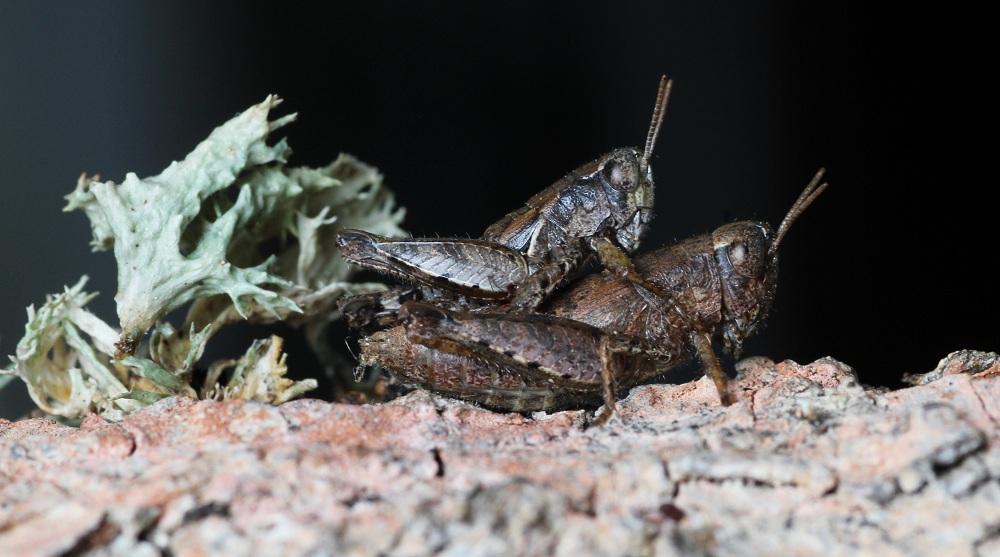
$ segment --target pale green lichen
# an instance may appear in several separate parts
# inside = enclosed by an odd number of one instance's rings
[[[279,336],[272,336],[268,339],[255,341],[243,357],[237,360],[216,362],[209,367],[206,385],[213,385],[200,393],[203,399],[222,399],[237,398],[273,404],[280,404],[296,397],[316,387],[317,383],[313,378],[296,383],[284,377],[287,368],[285,355],[281,352],[283,341]],[[229,378],[225,385],[221,384],[221,379],[230,368]]]
[[[263,243],[260,238],[296,238],[295,242],[286,242],[274,259],[273,272],[287,282],[274,291],[303,310],[300,314],[282,308],[274,312],[253,302],[237,308],[226,296],[202,297],[191,306],[183,329],[196,327],[200,329],[209,324],[216,328],[247,318],[262,323],[282,319],[294,325],[304,325],[311,346],[319,353],[325,348],[320,336],[328,322],[338,317],[336,301],[346,294],[355,294],[383,289],[383,285],[376,283],[356,283],[348,281],[355,269],[343,260],[335,246],[336,231],[346,227],[381,231],[391,237],[405,234],[398,226],[403,214],[395,205],[391,193],[382,186],[382,179],[376,170],[348,155],[342,155],[327,167],[316,169],[302,168],[286,169],[280,178],[268,169],[248,177],[251,184],[290,179],[301,185],[303,192],[298,203],[280,209],[282,228],[269,230],[245,230],[235,237],[230,259],[235,264],[248,265],[263,257],[258,251]]]
[[[0,377],[16,375],[25,381],[35,402],[47,413],[74,418],[95,410],[110,418],[121,417],[164,396],[184,394],[206,398],[241,397],[278,404],[315,387],[315,380],[295,382],[284,378],[286,367],[279,337],[255,343],[240,360],[210,364],[207,381],[192,386],[192,372],[211,336],[224,326],[246,320],[265,323],[280,319],[305,327],[313,349],[324,350],[320,332],[337,316],[336,301],[344,295],[383,289],[383,285],[348,282],[353,270],[340,256],[334,241],[338,229],[352,226],[390,237],[404,234],[399,225],[403,215],[376,170],[346,154],[323,168],[286,168],[290,150],[284,138],[269,146],[268,134],[294,120],[295,114],[268,121],[269,113],[281,100],[273,95],[216,129],[182,161],[173,163],[159,175],[141,180],[131,172],[120,185],[82,176],[64,210],[83,210],[91,221],[93,250],[113,249],[118,267],[117,307],[121,330],[117,330],[82,308],[94,296],[81,291],[86,278],[56,297],[52,295],[38,312],[30,308],[25,337],[18,345],[12,370],[0,370]],[[182,328],[161,322],[168,313],[191,304]],[[149,345],[137,354],[141,338],[152,327]]]
[[[82,291],[87,279],[83,277],[78,283],[61,294],[48,296],[46,303],[37,310],[32,305],[28,309],[28,322],[25,328],[25,335],[17,345],[12,372],[25,381],[30,395],[39,408],[50,414],[68,417],[79,417],[100,407],[114,417],[122,412],[129,413],[141,407],[131,400],[117,400],[112,408],[105,404],[113,398],[128,392],[126,369],[112,363],[108,354],[112,353],[119,333],[82,307],[97,295]]]
[[[285,377],[287,370],[280,337],[255,342],[241,359],[217,362],[209,366],[208,376],[197,390],[190,385],[190,377],[193,366],[204,347],[208,330],[188,336],[187,342],[166,342],[165,336],[177,336],[169,325],[159,325],[153,339],[158,345],[149,358],[129,356],[119,360],[111,359],[118,332],[82,307],[97,295],[82,291],[88,277],[83,277],[77,284],[58,295],[50,296],[39,310],[29,307],[26,334],[18,345],[12,372],[26,381],[31,398],[45,413],[70,418],[80,418],[91,412],[98,412],[107,419],[118,419],[166,396],[182,395],[207,399],[238,398],[276,404],[292,399],[317,386],[315,378],[295,382]]]
[[[159,175],[141,180],[131,172],[121,185],[82,177],[65,210],[82,209],[91,220],[94,250],[113,249],[118,263],[118,292],[115,298],[123,334],[117,344],[119,358],[132,354],[141,338],[158,319],[196,299],[222,294],[228,297],[237,316],[265,312],[278,318],[303,309],[296,300],[313,303],[339,296],[348,286],[342,284],[346,265],[335,256],[318,256],[316,226],[330,229],[336,218],[358,208],[391,235],[398,235],[402,213],[392,208],[392,198],[381,187],[381,179],[375,170],[345,155],[324,169],[284,168],[290,150],[284,139],[268,146],[268,134],[293,120],[294,114],[270,121],[267,115],[281,100],[272,96],[216,129],[182,161],[173,163]],[[263,258],[259,248],[266,239],[293,234],[305,228],[305,247],[283,255],[283,271],[294,276],[284,277],[274,272],[276,256]],[[369,188],[366,200],[359,197],[362,188]],[[355,207],[334,205],[349,200]],[[230,200],[230,189],[235,190],[235,201]]]

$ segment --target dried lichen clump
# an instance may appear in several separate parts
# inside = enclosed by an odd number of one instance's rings
[[[320,294],[351,287],[339,283],[347,273],[346,265],[333,254],[317,248],[318,228],[361,214],[369,216],[349,225],[378,226],[397,236],[402,214],[393,209],[391,195],[381,188],[381,178],[374,169],[346,156],[321,169],[284,167],[290,150],[284,138],[272,146],[265,143],[270,133],[293,120],[295,114],[269,121],[268,114],[281,100],[273,95],[218,128],[182,161],[171,164],[162,174],[141,180],[131,172],[121,185],[82,176],[65,210],[84,210],[91,221],[94,250],[113,249],[118,263],[118,291],[116,298],[122,333],[117,345],[119,358],[133,353],[141,337],[157,320],[195,299],[227,294],[236,313],[246,318],[248,310],[280,316],[303,311],[295,298],[312,302]],[[274,272],[277,256],[263,257],[260,249],[265,240],[290,234],[298,235],[300,248],[282,255],[286,277]]]
[[[211,364],[204,385],[191,385],[191,375],[208,339],[222,327],[245,320],[264,323],[281,319],[304,327],[314,348],[325,325],[338,317],[335,303],[341,296],[381,289],[383,285],[348,282],[353,271],[333,246],[337,229],[353,226],[393,237],[404,234],[398,225],[403,216],[377,170],[345,154],[323,168],[286,167],[291,152],[284,138],[268,145],[269,134],[295,119],[294,114],[269,121],[269,113],[281,100],[273,95],[216,129],[183,160],[173,163],[158,176],[141,179],[130,172],[121,184],[82,175],[64,210],[83,210],[91,221],[94,251],[113,249],[118,267],[117,307],[121,330],[116,330],[82,308],[94,295],[82,292],[86,277],[60,295],[52,296],[38,312],[30,308],[26,335],[18,346],[13,369],[0,372],[24,379],[35,402],[46,412],[74,418],[97,409],[112,417],[171,394],[197,395],[201,398],[241,398],[278,403],[316,386],[313,380],[295,383],[286,379],[280,338],[257,342],[242,359]],[[167,314],[190,304],[184,325],[178,328],[160,322]],[[148,350],[140,350],[140,341],[152,327]]]
[[[79,417],[94,409],[96,402],[113,401],[115,411],[119,413],[131,413],[142,405],[126,397],[130,389],[125,382],[129,374],[124,367],[111,364],[109,357],[119,333],[83,307],[97,295],[82,291],[87,278],[83,277],[77,284],[60,294],[48,296],[46,303],[37,310],[32,306],[28,308],[28,322],[25,327],[25,335],[17,345],[13,371],[26,383],[30,395],[39,408],[49,414],[68,417]]]

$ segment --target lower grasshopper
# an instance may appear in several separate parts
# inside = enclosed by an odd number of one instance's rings
[[[724,225],[712,233],[699,236],[636,257],[633,268],[649,287],[607,271],[587,276],[552,298],[534,314],[508,313],[502,305],[475,312],[457,312],[421,302],[404,302],[398,314],[399,326],[362,338],[361,365],[380,364],[402,382],[505,411],[547,410],[586,402],[603,394],[604,409],[593,425],[603,424],[614,412],[616,390],[648,381],[696,355],[715,384],[723,405],[732,401],[727,378],[712,347],[713,336],[721,337],[727,350],[739,356],[744,339],[756,331],[769,310],[775,294],[779,244],[793,222],[825,188],[820,170],[790,209],[775,233],[767,223],[746,221]]]
[[[624,254],[635,251],[651,220],[654,192],[650,160],[664,114],[672,83],[663,75],[644,149],[620,148],[582,166],[531,198],[524,207],[511,213],[488,228],[480,239],[392,239],[349,228],[338,233],[338,246],[346,261],[390,274],[421,286],[409,295],[429,299],[460,298],[471,303],[510,301],[515,311],[533,310],[568,276],[592,254],[621,276],[634,276],[629,258]],[[388,294],[353,297],[340,306],[350,325],[359,326],[393,321],[402,290]]]

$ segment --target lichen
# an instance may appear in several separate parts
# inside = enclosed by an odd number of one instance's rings
[[[119,333],[82,307],[97,295],[82,291],[88,277],[83,277],[72,287],[66,288],[62,294],[48,296],[45,304],[36,311],[33,305],[29,307],[25,334],[18,344],[15,355],[11,357],[15,365],[12,371],[26,383],[30,397],[45,413],[67,417],[80,417],[91,411],[100,408],[112,417],[122,412],[129,413],[138,409],[139,404],[127,399],[116,400],[113,407],[108,407],[107,402],[128,392],[126,369],[111,362],[109,356]]]
[[[214,363],[209,369],[206,384],[212,385],[201,393],[201,398],[210,399],[223,399],[236,398],[273,404],[280,404],[296,397],[307,391],[315,388],[317,384],[316,379],[308,379],[297,383],[284,377],[287,370],[285,354],[281,352],[282,339],[276,335],[269,338],[256,341],[240,359],[233,361],[222,361]],[[227,369],[231,369],[230,378],[224,385],[220,381]]]
[[[335,303],[341,296],[383,289],[379,283],[351,283],[352,268],[340,256],[334,242],[336,231],[349,226],[389,236],[404,235],[399,225],[403,215],[376,169],[342,153],[332,164],[319,168],[285,166],[291,152],[285,139],[268,144],[270,134],[295,119],[295,114],[269,120],[269,113],[281,100],[271,96],[218,127],[183,160],[172,164],[159,175],[142,179],[130,172],[121,184],[82,175],[64,211],[81,210],[90,218],[93,250],[113,250],[118,268],[117,310],[120,329],[108,325],[82,307],[96,295],[83,293],[86,276],[62,294],[50,297],[39,311],[29,308],[29,322],[10,369],[0,371],[0,377],[14,375],[25,381],[35,402],[49,414],[76,418],[96,410],[111,418],[130,413],[164,396],[183,394],[205,398],[241,398],[278,403],[316,387],[315,380],[295,382],[284,378],[286,368],[277,337],[255,343],[240,360],[208,364],[208,381],[192,386],[192,373],[209,339],[222,327],[247,320],[264,323],[282,320],[304,328],[315,350],[323,351],[322,332],[338,315]],[[169,313],[189,305],[184,325],[177,328],[163,321]],[[150,343],[140,348],[140,341],[151,327]]]
[[[350,196],[322,194],[327,189],[341,190],[345,178],[372,186],[372,192],[380,190],[380,178],[374,170],[347,156],[322,169],[285,169],[284,164],[291,151],[283,138],[271,147],[266,141],[270,133],[295,119],[295,114],[268,121],[269,111],[281,102],[275,95],[261,102],[213,131],[185,160],[173,163],[159,175],[143,179],[130,172],[121,185],[82,176],[75,191],[68,196],[67,211],[82,209],[91,220],[94,250],[113,249],[118,265],[118,292],[115,298],[122,330],[116,353],[119,358],[133,354],[141,337],[158,319],[196,299],[224,293],[239,316],[247,317],[248,305],[278,317],[303,310],[290,294],[299,287],[311,290],[311,295],[299,291],[297,297],[314,301],[316,283],[342,291],[344,286],[328,280],[337,264],[317,264],[314,245],[298,253],[297,284],[271,271],[277,258],[273,255],[258,261],[263,240],[305,228],[310,242],[315,235],[314,227],[331,224],[336,217],[325,208],[304,219],[296,218],[326,200]],[[401,232],[396,226],[403,214],[392,210],[391,196],[382,195],[377,210],[392,234]],[[315,266],[319,276],[308,276]]]

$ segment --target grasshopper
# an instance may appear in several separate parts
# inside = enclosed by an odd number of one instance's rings
[[[775,294],[779,245],[792,224],[828,185],[820,183],[824,170],[820,170],[794,203],[776,231],[764,222],[745,221],[727,224],[709,234],[697,236],[636,257],[633,266],[643,281],[634,281],[607,270],[584,277],[546,302],[537,313],[524,314],[505,311],[509,306],[493,306],[478,312],[458,312],[421,302],[405,301],[398,312],[399,325],[361,339],[361,366],[380,364],[405,384],[421,387],[504,411],[548,410],[578,404],[603,396],[603,409],[592,425],[604,424],[614,412],[616,391],[651,380],[696,355],[715,384],[723,405],[732,403],[726,376],[712,346],[713,337],[720,337],[726,350],[739,356],[745,338],[757,331],[770,308]]]
[[[663,119],[673,81],[662,77],[644,149],[620,147],[578,168],[531,198],[526,205],[488,227],[481,239],[393,239],[350,228],[338,233],[337,244],[346,260],[359,266],[384,272],[423,287],[409,293],[400,290],[348,299],[340,307],[351,326],[392,323],[402,297],[458,302],[457,308],[508,300],[515,311],[533,311],[574,271],[580,268],[591,254],[596,254],[603,265],[623,277],[635,276],[628,254],[636,250],[652,218],[654,191],[650,160]]]

